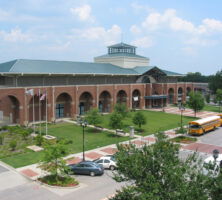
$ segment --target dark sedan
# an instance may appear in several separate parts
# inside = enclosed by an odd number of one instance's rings
[[[103,166],[100,165],[92,161],[82,161],[82,162],[75,164],[73,164],[69,165],[71,172],[73,172],[75,174],[90,175],[90,176],[101,175],[104,173],[104,169]]]

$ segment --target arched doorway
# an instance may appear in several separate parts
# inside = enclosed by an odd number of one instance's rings
[[[174,89],[172,88],[171,87],[168,91],[168,102],[169,104],[173,104],[174,102]]]
[[[100,94],[99,99],[99,112],[108,113],[111,111],[111,96],[109,92],[108,91],[104,91]]]
[[[93,99],[92,95],[88,92],[83,92],[85,93],[82,93],[79,99],[79,114],[81,115],[90,110],[93,104]]]
[[[141,94],[139,90],[137,89],[135,89],[132,94],[132,108],[135,109],[136,109],[140,108],[140,100]]]
[[[71,117],[71,104],[72,100],[71,96],[67,93],[61,93],[56,99],[56,116],[57,120],[59,118],[64,118]]]
[[[124,104],[128,103],[127,102],[127,95],[125,91],[124,90],[120,90],[117,94],[117,103]]]
[[[34,122],[39,121],[45,121],[46,119],[46,103],[45,94],[41,94],[40,96],[36,95],[35,95],[29,100],[28,109],[29,107],[28,117],[28,121],[31,122],[36,121]],[[45,98],[42,98],[42,100],[40,100],[43,95]],[[34,97],[34,102],[33,100]]]
[[[182,103],[183,101],[183,90],[180,86],[178,89],[178,103]]]
[[[189,100],[189,95],[191,91],[191,89],[192,88],[188,87],[186,89],[186,100]]]
[[[189,87],[187,87],[186,92],[186,96],[189,96],[190,91],[191,93],[191,88]]]
[[[14,96],[11,95],[4,97],[0,100],[0,124],[19,124],[20,122],[19,117],[20,113],[19,111],[20,103],[18,99]]]

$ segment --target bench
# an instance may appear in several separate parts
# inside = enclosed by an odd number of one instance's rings
[[[121,129],[116,129],[116,134],[121,134],[125,135],[127,133]]]

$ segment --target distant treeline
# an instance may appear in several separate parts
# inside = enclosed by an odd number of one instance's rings
[[[222,70],[220,71],[219,71],[214,75],[205,76],[203,75],[199,72],[192,73],[188,73],[186,76],[179,78],[179,81],[184,82],[196,82],[209,83],[209,87],[212,92],[215,93],[217,89],[222,89]]]

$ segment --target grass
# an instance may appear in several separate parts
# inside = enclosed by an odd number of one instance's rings
[[[170,140],[173,142],[182,143],[187,143],[185,144],[196,142],[197,140],[197,138],[193,138],[185,136],[180,136],[176,137]]]
[[[143,113],[145,116],[147,121],[146,125],[143,125],[142,128],[144,131],[143,135],[147,135],[155,133],[159,131],[163,131],[178,127],[179,125],[180,127],[180,119],[181,121],[180,115],[166,113],[162,112],[150,111],[136,111],[139,112],[143,112]],[[124,125],[123,130],[128,132],[129,130],[129,126],[134,126],[138,131],[138,127],[133,124],[132,119],[135,112],[130,112],[128,117],[122,121]],[[103,118],[103,123],[102,123],[99,125],[107,128],[111,128],[109,126],[109,119],[110,115],[104,115]],[[193,120],[197,118],[191,117],[183,116],[183,125],[186,125],[188,122]]]
[[[219,106],[212,105],[206,104],[203,109],[203,110],[208,111],[215,112],[219,112]],[[221,109],[222,111],[222,108]]]
[[[48,134],[51,135],[56,136],[58,140],[59,139],[66,139],[67,143],[66,146],[68,150],[69,153],[77,153],[82,151],[82,127],[77,126],[72,124],[65,123],[62,123],[58,124],[48,125]],[[86,127],[85,130],[85,149],[86,151],[92,149],[124,141],[129,140],[129,138],[127,137],[120,137],[108,132],[103,132],[101,131],[95,132],[95,130],[91,128]],[[27,151],[21,154],[9,156],[1,159],[4,162],[16,168],[32,164],[39,162],[42,158],[43,154],[43,152],[36,152],[28,151],[27,149]]]

